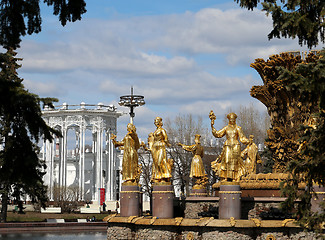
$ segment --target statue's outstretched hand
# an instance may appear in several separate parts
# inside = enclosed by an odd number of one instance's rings
[[[113,134],[112,134],[110,138],[112,139],[110,140],[115,140],[117,136]]]
[[[216,117],[212,109],[209,114],[209,117],[211,121],[211,125],[214,125],[214,120],[215,122]]]

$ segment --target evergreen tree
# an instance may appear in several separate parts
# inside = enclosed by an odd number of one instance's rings
[[[265,142],[274,161],[273,172],[278,173],[286,172],[290,176],[281,185],[282,194],[287,198],[283,204],[284,210],[295,212],[298,219],[302,226],[314,229],[320,227],[320,223],[325,220],[325,212],[313,213],[311,206],[312,195],[315,199],[314,185],[325,186],[325,173],[324,169],[325,165],[325,95],[325,49],[316,54],[311,53],[303,59],[301,57],[286,53],[271,56],[268,60],[258,59],[251,65],[260,75],[264,85],[251,87],[251,95],[259,100],[267,107],[271,122],[271,127],[268,131],[268,137]],[[306,187],[305,191],[302,191],[302,187]],[[296,202],[297,198],[301,201]]]
[[[299,140],[300,146],[296,154],[295,158],[288,163],[287,170],[293,177],[284,182],[282,187],[284,195],[288,197],[283,204],[284,209],[288,211],[295,209],[300,224],[305,227],[312,229],[319,229],[325,220],[325,205],[322,206],[323,211],[318,213],[311,210],[311,198],[315,198],[315,192],[313,188],[316,185],[325,187],[325,99],[325,49],[319,53],[320,58],[315,62],[298,65],[296,69],[292,70],[280,68],[280,74],[279,78],[293,82],[287,87],[299,92],[299,96],[305,101],[314,103],[318,107],[318,111],[311,115],[311,122],[301,126],[302,134]],[[298,191],[298,185],[302,182],[307,185],[305,191]],[[296,199],[301,199],[296,208],[294,204]]]
[[[1,145],[0,158],[0,192],[2,204],[0,219],[1,222],[6,221],[8,199],[11,198],[18,200],[27,193],[33,202],[40,202],[43,207],[47,199],[47,190],[42,179],[46,167],[45,163],[40,160],[37,155],[38,149],[37,143],[42,136],[46,140],[53,140],[52,134],[60,135],[57,131],[47,126],[42,118],[40,106],[41,102],[52,107],[52,102],[58,100],[49,98],[43,99],[34,94],[29,93],[24,87],[22,83],[23,79],[18,77],[17,70],[21,66],[16,62],[21,59],[15,58],[16,53],[10,49],[4,54],[0,54],[0,136]]]
[[[268,34],[268,39],[284,37],[294,38],[297,37],[300,45],[306,45],[310,48],[318,45],[319,42],[325,43],[325,26],[324,22],[325,16],[325,0],[282,0],[278,1],[272,0],[235,0],[242,7],[252,10],[258,6],[258,2],[262,4],[262,11],[265,11],[267,15],[271,15],[273,22],[273,30]]]
[[[27,34],[39,33],[41,30],[41,22],[40,8],[39,4],[40,0],[0,0],[0,45],[7,49],[12,48],[16,49],[19,45],[21,41],[21,36],[25,36]],[[64,27],[69,20],[73,22],[81,19],[81,15],[86,12],[86,4],[84,0],[43,0],[49,6],[53,6],[53,14],[59,16],[59,20]]]

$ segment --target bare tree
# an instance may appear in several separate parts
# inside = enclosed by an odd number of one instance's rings
[[[61,207],[61,212],[70,212],[78,208],[78,202],[81,200],[80,191],[79,187],[75,185],[72,185],[67,187],[59,186],[55,186],[53,189],[54,206]]]
[[[217,158],[221,153],[222,149],[223,141],[217,141],[216,144],[214,144],[210,141],[209,143],[208,141],[204,147],[205,151],[204,156],[202,159],[208,178],[209,182],[208,180],[207,188],[208,192],[212,193],[213,192],[212,185],[217,182],[216,181],[218,178],[215,173],[211,167],[211,162],[215,161]]]
[[[237,108],[234,110],[230,108],[229,107],[228,112],[234,112],[238,115],[237,121],[237,125],[241,126],[246,137],[248,137],[248,135],[254,135],[255,142],[257,145],[260,144],[264,144],[264,142],[267,136],[267,131],[270,127],[270,118],[266,111],[267,110],[263,111],[258,110],[252,103],[247,106],[241,105]],[[228,123],[228,120],[225,114],[224,121],[225,125],[229,124]]]
[[[147,195],[151,200],[152,194],[151,184],[152,164],[152,157],[150,152],[141,148],[138,152],[139,162],[139,163],[141,166],[142,172],[140,178],[140,182],[142,186],[142,189],[145,195]]]
[[[192,185],[190,177],[189,178],[192,158],[192,154],[184,150],[176,144],[180,142],[186,145],[190,145],[194,144],[194,140],[195,134],[199,134],[202,136],[201,139],[202,144],[205,148],[208,144],[209,153],[213,149],[211,145],[211,135],[208,130],[208,128],[204,126],[202,117],[195,118],[190,114],[187,115],[179,115],[172,120],[167,118],[165,121],[165,126],[168,136],[171,147],[167,149],[169,156],[174,160],[173,179],[173,185],[179,188],[182,196],[188,196],[190,191],[190,186]],[[205,165],[206,172],[210,179],[214,179],[212,178],[210,168],[211,168],[210,163],[211,161],[215,160],[215,156],[207,153],[207,156],[202,158]]]

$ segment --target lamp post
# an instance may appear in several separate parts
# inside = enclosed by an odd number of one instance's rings
[[[133,95],[133,87],[131,87],[131,95],[125,95],[120,97],[120,100],[118,104],[121,106],[129,107],[130,109],[130,123],[134,124],[133,123],[133,119],[135,115],[134,110],[135,107],[141,106],[145,104],[144,97],[145,96],[137,95]]]

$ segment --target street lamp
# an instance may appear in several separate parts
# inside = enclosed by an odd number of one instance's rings
[[[133,123],[133,119],[135,115],[134,110],[135,107],[141,106],[145,104],[144,97],[145,96],[137,95],[133,95],[133,87],[131,87],[131,95],[125,95],[120,97],[120,100],[118,104],[121,106],[129,107],[130,109],[130,123],[134,124]]]

